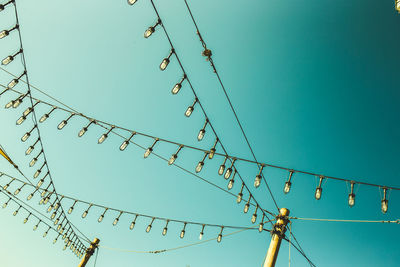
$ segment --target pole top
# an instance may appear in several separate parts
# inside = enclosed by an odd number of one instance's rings
[[[284,216],[288,216],[290,212],[289,210],[285,208],[281,208],[280,211],[280,215]]]
[[[93,245],[97,246],[100,241],[98,238],[95,238],[92,243],[92,245]]]

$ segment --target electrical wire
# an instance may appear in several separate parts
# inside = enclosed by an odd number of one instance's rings
[[[363,223],[391,223],[400,224],[400,219],[394,220],[361,220],[343,219],[330,219],[312,218],[308,218],[294,217],[290,217],[290,219],[300,220],[309,221],[329,222],[344,222]]]
[[[297,240],[292,231],[291,234],[291,235],[295,241],[297,245],[298,246],[294,245],[291,241],[289,244],[291,244],[296,250],[300,252],[301,255],[307,260],[310,265],[311,266],[315,266],[313,267],[317,266],[311,261],[302,248],[300,244]],[[289,241],[285,236],[284,239],[285,240],[289,242]]]

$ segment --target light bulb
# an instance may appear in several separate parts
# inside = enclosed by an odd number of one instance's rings
[[[223,164],[221,165],[220,166],[218,172],[219,175],[222,175],[223,174],[225,169],[225,165]]]
[[[349,194],[348,199],[348,204],[351,208],[352,207],[355,205],[355,194],[351,194],[353,193]]]
[[[47,210],[47,213],[51,212],[52,208],[53,210],[53,205],[50,205]]]
[[[98,140],[98,144],[102,144],[106,139],[108,136],[107,134],[105,134],[101,135],[101,136]]]
[[[255,212],[252,216],[251,221],[253,224],[256,222],[257,218],[257,214]]]
[[[258,232],[262,232],[263,230],[264,223],[262,222],[260,222],[258,230],[260,231]]]
[[[47,230],[43,235],[43,239],[44,238],[47,236],[48,232]]]
[[[320,200],[321,198],[322,192],[322,188],[321,187],[317,187],[315,193],[315,198],[316,200]]]
[[[7,109],[11,107],[12,107],[14,100],[10,101],[6,104],[4,108]]]
[[[381,202],[381,207],[382,213],[386,214],[385,213],[387,212],[388,208],[388,201],[387,199],[383,199]]]
[[[71,214],[73,210],[73,207],[70,207],[68,211],[68,214]]]
[[[26,117],[25,116],[21,116],[16,122],[17,125],[21,125],[26,119]]]
[[[33,193],[31,193],[27,198],[28,201],[32,199],[33,195]]]
[[[182,230],[180,234],[180,238],[184,238],[185,234],[185,230]]]
[[[15,108],[19,107],[22,102],[23,102],[22,98],[18,98],[15,102],[14,100],[13,106],[12,104],[13,108]],[[29,111],[28,115],[30,113]]]
[[[199,236],[199,240],[202,240],[204,233],[202,232],[200,232]]]
[[[6,202],[4,203],[2,207],[5,208],[6,208],[8,204],[11,199],[11,198]]]
[[[175,161],[177,157],[177,154],[173,154],[170,158],[168,162],[169,165],[172,165]]]
[[[57,231],[60,231],[61,227],[61,225],[60,223],[57,227]]]
[[[167,67],[170,61],[169,58],[164,58],[160,65],[160,70],[164,71]]]
[[[45,114],[40,118],[39,122],[42,123],[48,118],[49,118],[49,114],[45,113],[47,114]]]
[[[151,225],[148,225],[146,229],[146,232],[149,233],[152,227]]]
[[[237,201],[238,205],[242,200],[243,194],[244,193],[240,192],[237,197],[236,203]]]
[[[40,175],[41,171],[39,168],[35,173],[34,176],[34,178],[36,178]]]
[[[56,212],[53,212],[51,216],[51,219],[54,219],[56,215]]]
[[[99,224],[101,221],[102,223],[102,221],[104,217],[104,216],[102,213],[98,219]]]
[[[13,216],[16,216],[17,215],[19,210],[15,210],[13,214]]]
[[[119,149],[122,151],[124,151],[128,145],[130,143],[128,141],[124,141],[121,145]]]
[[[57,128],[59,129],[57,130],[60,130],[64,128],[67,124],[68,122],[65,120],[64,120],[60,122]]]
[[[145,31],[144,36],[146,38],[150,37],[155,30],[155,27],[152,26],[150,27]]]
[[[9,35],[9,31],[8,30],[4,30],[0,32],[0,39],[1,39]]]
[[[135,4],[137,0],[127,0],[128,4],[131,5]]]
[[[231,190],[232,189],[234,184],[234,180],[232,179],[231,178],[227,186],[228,190]]]
[[[43,185],[44,179],[43,179],[39,180],[39,181],[37,185],[37,188],[41,187],[42,183]]]
[[[25,117],[29,115],[33,109],[30,107],[29,107],[23,112],[23,116],[25,116]]]
[[[22,142],[24,142],[30,137],[30,133],[28,132],[26,133],[25,134],[21,139]]]
[[[218,143],[219,139],[217,138],[216,138],[215,142],[212,148],[211,148],[209,153],[208,156],[210,160],[214,157],[216,150],[216,146]]]
[[[285,183],[284,190],[283,190],[285,194],[289,193],[291,188],[291,183],[292,182],[288,181],[286,182]]]
[[[33,227],[33,231],[36,231],[38,227],[39,223],[37,224]]]
[[[225,179],[229,179],[231,175],[232,171],[232,168],[228,168],[225,173],[224,177]]]
[[[180,90],[182,86],[181,83],[177,83],[173,88],[172,91],[171,89],[172,94],[177,94]]]
[[[14,193],[14,195],[18,195],[20,193],[21,189],[22,188],[20,188],[16,189],[16,191]]]
[[[82,213],[82,218],[85,218],[87,216],[88,212],[88,210],[85,210],[83,214]]]
[[[86,132],[88,128],[86,127],[84,127],[79,131],[78,136],[78,137],[82,137]]]
[[[167,220],[165,227],[163,228],[162,235],[165,236],[167,234],[168,228],[167,229],[169,221]]]
[[[186,118],[187,117],[191,117],[190,116],[194,110],[194,107],[193,106],[189,106],[185,113]]]
[[[59,221],[59,217],[54,221],[54,225],[57,225]]]
[[[119,218],[115,218],[114,223],[113,221],[113,226],[117,225],[117,224],[119,220]]]
[[[254,182],[254,187],[257,188],[260,186],[261,182],[261,175],[257,175]]]
[[[204,130],[206,129],[201,129],[198,134],[198,138],[197,136],[198,141],[201,141],[204,137],[206,131]]]
[[[151,147],[147,149],[144,154],[144,158],[147,158],[151,153],[153,149]]]
[[[48,195],[47,197],[44,198],[44,200],[43,204],[46,205],[48,203],[49,199]]]
[[[28,155],[34,150],[34,146],[30,146],[30,148],[29,146],[25,153],[27,155]]]
[[[244,207],[244,213],[247,213],[249,209],[250,206],[249,203],[246,203]]]
[[[9,87],[10,89],[14,87],[18,84],[19,81],[17,79],[13,79],[8,85],[8,89]]]
[[[222,239],[222,234],[219,234],[217,238],[217,242],[220,243]]]
[[[195,173],[199,173],[202,169],[204,165],[204,162],[200,161],[196,167],[195,171],[197,172]]]
[[[1,64],[3,65],[7,65],[11,62],[13,61],[14,57],[10,55],[11,56],[8,56],[2,60]]]
[[[135,224],[134,220],[133,222],[131,222],[129,229],[130,227],[130,231],[131,230],[134,228]]]

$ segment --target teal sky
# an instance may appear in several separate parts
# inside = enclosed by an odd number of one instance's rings
[[[264,162],[316,173],[399,187],[400,131],[399,123],[400,15],[394,10],[394,0],[246,1],[188,1],[212,56],[258,159]],[[193,96],[186,81],[178,95],[171,95],[171,88],[183,76],[174,56],[165,72],[159,71],[159,64],[171,49],[160,27],[149,39],[142,38],[146,28],[157,21],[149,0],[140,0],[132,7],[124,1],[78,1],[22,0],[17,2],[29,76],[33,85],[89,116],[142,132],[206,149],[212,146],[215,138],[208,127],[204,141],[197,142],[197,134],[205,120],[198,107],[189,119],[183,115]],[[111,135],[101,146],[96,143],[103,130],[92,126],[84,137],[77,138],[78,131],[88,123],[75,117],[62,131],[57,130],[58,123],[68,115],[58,110],[40,127],[47,157],[58,193],[116,208],[163,217],[217,224],[249,226],[251,214],[243,214],[243,204],[237,205],[234,198],[153,156],[143,160],[144,151],[132,145],[121,153],[118,148],[123,140]],[[165,223],[156,221],[150,234],[144,232],[149,219],[140,219],[134,231],[129,230],[130,216],[123,216],[117,226],[111,226],[116,214],[108,214],[100,225],[96,220],[102,211],[93,209],[84,220],[80,216],[87,206],[81,205],[69,217],[90,239],[101,238],[97,267],[120,266],[261,266],[269,244],[270,234],[248,231],[210,243],[156,255],[118,252],[105,247],[141,251],[166,249],[197,242],[200,227],[188,226],[184,240],[178,237],[182,225],[171,223],[167,237],[160,235]],[[293,232],[312,261],[318,266],[398,266],[400,225],[293,221]],[[191,81],[228,153],[251,159],[249,150],[209,63],[201,55],[201,46],[183,0],[154,1]],[[288,173],[268,168],[264,172],[280,207],[289,208],[292,216],[314,218],[393,220],[400,218],[400,195],[397,190],[390,193],[388,213],[383,215],[380,209],[380,194],[377,188],[361,186],[357,189],[355,208],[348,208],[346,183],[332,181],[324,182],[322,200],[314,200],[316,177],[294,174],[291,194],[284,195],[282,189]],[[12,216],[16,204],[0,211],[0,266],[76,266],[79,261],[72,253],[62,250],[62,243],[52,244],[53,236],[42,238],[44,227],[32,232],[33,222],[23,225],[24,215]],[[20,142],[21,136],[33,126],[29,119],[19,127],[14,124],[28,104],[27,100],[17,109],[7,110],[2,107],[16,95],[7,93],[0,97],[0,143],[28,176],[32,178],[34,171],[28,165],[31,158],[23,154],[28,144]],[[222,158],[216,157],[207,163],[200,175],[226,189],[226,181],[216,173]],[[184,149],[176,162],[193,172],[202,154]],[[0,59],[18,50],[18,36],[14,33],[0,41]],[[275,209],[266,188],[264,184],[256,190],[250,187],[264,209]],[[238,163],[237,167],[247,183],[252,186],[257,170],[255,165]],[[0,30],[15,25],[14,10],[9,7],[0,13]],[[176,151],[176,146],[159,143],[154,150],[167,158]],[[288,266],[288,243],[283,241],[277,266]],[[292,248],[291,266],[308,266],[307,261]],[[18,75],[24,71],[19,57],[6,69]],[[0,170],[18,176],[5,160],[0,160]],[[146,147],[151,145],[151,139],[135,136],[135,141]],[[0,70],[0,84],[6,84],[13,78]],[[217,237],[219,229],[208,229],[204,238]],[[48,111],[48,107],[39,105],[36,110],[38,117]],[[49,100],[33,89],[33,97]],[[235,194],[241,189],[238,181],[232,190]],[[26,92],[26,87],[20,84],[15,88]],[[45,212],[34,200],[30,204]],[[1,176],[0,185],[9,181]],[[0,205],[7,199],[1,194]],[[26,198],[28,190],[21,193]]]

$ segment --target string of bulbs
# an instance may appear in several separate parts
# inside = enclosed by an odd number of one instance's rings
[[[47,223],[43,218],[49,219],[44,215],[38,211],[22,201],[14,194],[3,188],[3,185],[0,189],[1,193],[8,197],[7,201],[3,203],[2,208],[4,209],[7,207],[13,202],[17,205],[17,209],[13,212],[13,216],[16,216],[21,213],[21,210],[25,210],[27,214],[23,221],[23,225],[29,222],[27,221],[32,221],[31,217],[36,218],[37,222],[33,227],[33,231],[36,231],[42,223],[47,227],[46,231],[42,235],[44,239],[48,235],[50,230],[56,233],[56,236],[52,243],[55,244],[61,236],[65,243],[63,250],[70,249],[77,257],[81,258],[86,250],[87,248],[83,244],[78,242],[78,237],[72,233],[72,228],[67,229],[66,231],[60,227],[56,227],[50,223]]]
[[[15,13],[15,26],[9,29],[4,30],[0,32],[0,40],[8,36],[15,31],[18,33],[19,44],[20,46],[19,51],[15,53],[2,60],[2,65],[9,65],[19,54],[21,57],[23,66],[23,70],[22,74],[15,78],[9,83],[7,87],[13,89],[19,82],[23,76],[25,76],[27,87],[27,92],[14,101],[11,105],[15,108],[21,104],[25,98],[29,99],[31,105],[23,114],[19,119],[18,122],[21,123],[26,120],[31,113],[34,126],[31,132],[35,129],[38,135],[38,139],[37,142],[40,146],[41,150],[31,161],[29,165],[31,168],[35,165],[39,158],[39,157],[43,157],[44,163],[41,169],[45,168],[46,166],[47,172],[40,180],[36,187],[40,188],[44,183],[46,178],[48,177],[49,183],[47,189],[51,187],[53,188],[52,194],[45,197],[50,198],[53,193],[58,201],[58,197],[47,162],[41,137],[39,128],[37,122],[36,114],[34,109],[37,104],[33,103],[30,86],[25,57],[20,27],[18,12],[16,2],[15,0],[10,0],[10,1],[1,6],[0,7],[0,11],[4,10],[7,6],[13,5]],[[72,233],[76,236],[75,232],[66,215],[61,205],[60,209],[63,220],[64,218],[71,229]],[[77,237],[79,245],[83,242]]]
[[[215,145],[209,150],[183,144],[126,128],[96,119],[81,113],[75,112],[49,103],[36,98],[32,98],[36,101],[35,105],[41,103],[50,106],[51,110],[42,116],[39,122],[45,122],[52,112],[56,110],[61,110],[69,113],[66,119],[60,122],[57,128],[60,130],[64,128],[73,116],[78,116],[86,119],[89,123],[79,131],[78,136],[81,137],[88,131],[89,126],[94,125],[100,126],[107,130],[106,134],[101,135],[98,141],[99,145],[107,139],[110,132],[115,133],[112,129],[117,129],[125,131],[129,134],[129,138],[125,138],[124,142],[120,145],[119,150],[124,151],[132,140],[135,135],[139,135],[153,139],[152,145],[145,150],[145,159],[154,153],[154,146],[159,142],[164,142],[178,146],[177,151],[172,155],[168,161],[169,165],[175,164],[179,152],[184,148],[187,148],[205,153],[195,168],[196,173],[200,172],[204,166],[206,156],[213,158],[215,155],[225,158],[219,169],[218,174],[223,175],[225,170],[226,157],[230,158],[234,161],[241,161],[255,163],[254,161],[248,160],[233,156],[221,154],[216,152]],[[390,186],[373,184],[347,179],[338,178],[304,171],[296,170],[279,166],[264,163],[260,163],[262,167],[255,180],[255,187],[261,180],[261,174],[265,167],[275,168],[284,170],[288,172],[288,178],[284,185],[283,192],[286,194],[290,192],[292,184],[292,178],[295,173],[299,173],[317,177],[319,181],[315,191],[315,199],[320,200],[322,196],[322,185],[323,181],[328,179],[346,182],[350,184],[350,192],[348,196],[348,203],[351,208],[355,205],[355,185],[365,185],[379,188],[383,192],[383,197],[381,201],[381,209],[384,214],[388,209],[388,192],[391,190],[400,190],[400,188]],[[234,183],[234,178],[236,169],[231,167],[231,170],[227,169],[223,178],[228,179],[230,174],[227,175],[226,172],[234,172],[233,176],[229,181],[227,185],[228,190],[232,190]],[[0,84],[1,87],[6,88],[5,91],[9,90],[20,95],[24,94]],[[27,132],[22,138],[23,141],[29,138],[30,132]],[[12,100],[4,106],[9,108],[11,103],[16,100]],[[35,146],[30,146],[26,152],[32,151]],[[242,184],[241,194],[244,188]],[[27,113],[28,109],[23,112]]]
[[[253,227],[246,227],[226,225],[205,223],[161,217],[157,216],[128,211],[106,206],[64,195],[60,195],[60,202],[55,201],[48,206],[47,213],[49,213],[55,209],[56,202],[61,205],[62,200],[68,200],[69,204],[68,214],[71,214],[75,210],[77,205],[82,204],[86,206],[81,216],[83,219],[86,218],[90,210],[96,207],[102,210],[98,219],[99,224],[103,221],[107,212],[114,212],[118,215],[114,219],[112,225],[116,226],[120,220],[121,215],[127,215],[132,216],[132,220],[129,226],[129,230],[133,230],[139,217],[150,219],[150,223],[147,225],[146,230],[147,234],[152,228],[152,226],[155,221],[163,221],[165,225],[162,231],[163,237],[167,234],[169,223],[175,223],[182,224],[183,228],[180,233],[180,238],[184,238],[186,230],[186,226],[191,225],[200,226],[201,230],[199,236],[200,241],[204,234],[206,228],[219,228],[220,232],[217,238],[218,244],[222,239],[224,229],[257,229]],[[34,192],[28,195],[27,200],[31,200],[33,194],[39,190],[33,186],[19,179],[0,171],[0,178],[2,175],[11,179],[6,185],[1,184],[1,189],[6,190],[9,188],[11,183],[16,182],[19,184],[13,194],[15,196],[21,193],[21,190],[26,186],[33,188]],[[274,220],[267,220],[263,217],[258,226],[258,230],[260,233],[268,230],[264,228],[265,223],[271,222]],[[252,219],[253,224],[256,222],[257,216],[253,214]],[[56,212],[51,215],[51,219],[56,218]],[[42,193],[50,193],[46,190],[42,189]],[[42,200],[38,203],[46,205]],[[60,223],[57,230],[61,230]]]

